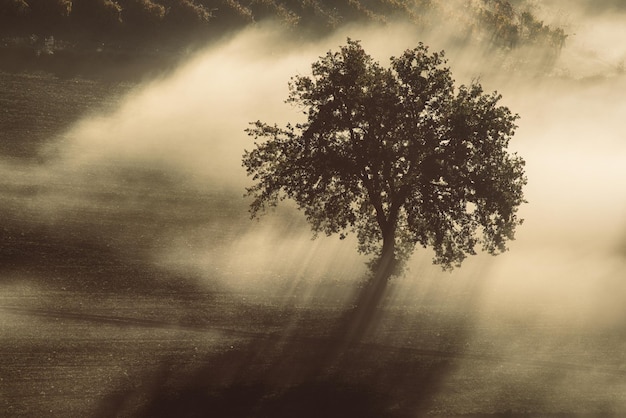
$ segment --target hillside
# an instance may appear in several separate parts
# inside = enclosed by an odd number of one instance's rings
[[[477,43],[506,51],[525,46],[541,47],[549,58],[556,56],[563,46],[567,36],[563,29],[544,23],[529,1],[485,0],[465,0],[453,1],[429,0],[150,0],[0,0],[0,32],[3,69],[18,70],[31,67],[47,69],[59,73],[70,71],[88,74],[101,71],[103,67],[115,67],[125,76],[158,68],[166,68],[194,49],[242,28],[270,20],[277,22],[298,36],[308,38],[322,36],[345,24],[405,22],[417,31],[428,31],[438,27],[443,22],[453,22],[454,33],[449,34],[458,44]]]

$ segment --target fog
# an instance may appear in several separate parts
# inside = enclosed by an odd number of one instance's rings
[[[402,24],[382,26],[346,26],[319,40],[298,39],[276,24],[257,25],[204,49],[171,74],[135,88],[113,112],[83,118],[41,150],[39,164],[3,160],[2,173],[7,216],[58,229],[68,236],[92,237],[123,256],[130,253],[152,265],[181,273],[202,288],[218,283],[236,292],[279,292],[305,300],[336,291],[335,299],[348,301],[350,285],[364,279],[366,259],[357,254],[354,238],[320,237],[314,241],[303,217],[288,201],[259,221],[249,220],[244,192],[249,182],[241,165],[242,152],[254,145],[244,132],[249,122],[259,120],[281,124],[301,118],[301,110],[285,103],[290,76],[307,73],[318,56],[345,43],[346,37],[361,40],[366,50],[385,65],[389,57],[424,41],[434,50],[445,49],[455,79],[463,84],[479,77],[487,91],[497,90],[504,95],[502,103],[520,115],[519,128],[510,146],[527,161],[528,186],[521,216],[525,219],[507,253],[494,257],[482,254],[468,259],[462,267],[447,273],[432,265],[430,250],[417,249],[406,275],[392,283],[391,305],[417,309],[427,303],[440,311],[467,310],[482,324],[524,323],[528,327],[552,325],[558,329],[617,329],[626,325],[626,191],[626,134],[624,128],[626,77],[623,67],[626,51],[626,13],[623,9],[589,12],[580,2],[579,9],[570,8],[562,19],[573,32],[553,68],[546,72],[527,60],[514,72],[516,55],[494,57],[482,44],[460,49],[443,25],[441,31],[424,33]],[[558,338],[546,344],[546,351],[559,342]]]
[[[93,216],[119,216],[119,223],[127,226],[107,231],[130,246],[140,245],[141,227],[123,219],[124,214],[137,210],[170,221],[158,234],[161,246],[145,256],[205,275],[207,280],[215,280],[218,271],[228,275],[227,283],[256,287],[275,276],[323,277],[336,276],[355,280],[363,273],[363,258],[357,255],[354,242],[323,237],[313,241],[302,218],[286,201],[279,213],[258,221],[246,221],[246,201],[241,197],[248,182],[240,162],[243,150],[254,146],[243,130],[254,120],[282,123],[300,120],[300,110],[284,103],[290,76],[307,73],[315,58],[344,43],[347,36],[361,40],[366,50],[383,63],[424,38],[433,50],[447,49],[453,74],[459,83],[479,78],[487,90],[497,90],[504,95],[503,103],[522,116],[511,147],[526,159],[529,182],[526,193],[529,203],[521,209],[526,222],[518,229],[518,239],[510,244],[510,252],[496,258],[480,256],[466,264],[489,264],[484,297],[492,304],[510,306],[509,300],[571,305],[572,310],[607,308],[605,292],[607,286],[620,286],[618,278],[623,269],[623,242],[626,197],[619,186],[626,180],[624,133],[619,124],[626,107],[622,94],[626,81],[617,70],[626,48],[610,39],[622,38],[624,15],[610,15],[572,22],[577,28],[551,73],[528,78],[524,73],[499,72],[478,47],[469,52],[459,49],[440,33],[418,33],[402,25],[382,27],[346,27],[320,41],[288,40],[284,31],[268,24],[241,32],[222,44],[205,49],[171,75],[136,88],[114,112],[78,122],[58,140],[41,151],[45,164],[34,168],[5,165],[10,181],[39,186],[44,192],[23,203],[35,218],[57,220],[71,213],[72,222],[90,224]],[[213,246],[215,228],[212,215],[203,215],[201,202],[217,200],[219,194],[238,203],[228,203],[232,221],[221,225],[232,237]],[[427,276],[436,276],[440,286],[464,286],[471,265],[448,274],[429,268]],[[429,281],[430,277],[413,277],[430,259],[419,250],[403,283]],[[190,226],[176,225],[188,210],[196,211]],[[101,198],[108,192],[124,197],[113,201]]]
[[[357,284],[365,278],[367,258],[357,253],[355,238],[313,237],[303,217],[288,200],[259,220],[250,220],[245,188],[250,182],[241,166],[242,153],[255,145],[244,131],[253,120],[282,124],[302,120],[302,110],[285,103],[290,76],[309,73],[312,61],[345,43],[347,37],[360,40],[366,51],[386,66],[388,58],[423,41],[433,50],[444,49],[457,84],[479,79],[487,91],[498,90],[503,96],[502,103],[521,116],[510,148],[525,158],[528,181],[520,214],[524,220],[507,252],[496,257],[482,254],[468,258],[461,267],[447,273],[432,264],[432,251],[418,248],[409,263],[406,275],[391,282],[388,302],[379,319],[386,344],[419,347],[420,334],[435,330],[414,330],[402,312],[431,312],[465,318],[468,332],[454,328],[435,331],[463,340],[464,350],[519,362],[515,381],[542,392],[537,398],[552,396],[554,411],[572,410],[572,402],[584,394],[587,404],[624,408],[624,400],[603,389],[625,384],[611,380],[610,373],[624,370],[623,348],[626,318],[626,135],[623,120],[626,113],[626,43],[626,10],[617,3],[602,9],[594,2],[550,2],[536,10],[546,21],[564,25],[570,36],[552,68],[542,67],[544,51],[527,48],[505,53],[480,42],[459,44],[455,27],[445,21],[428,33],[406,23],[344,26],[322,38],[299,37],[277,23],[254,25],[198,52],[172,73],[135,87],[111,112],[87,115],[40,148],[36,163],[6,158],[0,160],[0,190],[6,234],[25,234],[24,243],[46,238],[41,245],[95,246],[93,250],[113,260],[169,272],[198,291],[217,289],[305,305],[319,302],[348,307]],[[509,395],[497,371],[480,378],[492,391],[470,405],[487,412]],[[570,382],[568,354],[576,362],[604,365],[584,382]],[[2,271],[27,283],[35,273],[47,279],[45,265],[43,271]],[[535,369],[550,360],[556,370],[547,384]],[[461,361],[447,381],[462,380],[472,361]],[[463,393],[449,395],[463,404]],[[601,375],[610,363],[609,376]],[[152,280],[151,272],[140,280]]]
[[[519,230],[518,239],[511,246],[511,252],[495,262],[492,284],[489,289],[494,304],[510,305],[512,299],[519,305],[538,305],[543,313],[558,312],[562,315],[571,315],[590,325],[599,325],[594,320],[621,322],[624,315],[622,296],[624,292],[624,265],[623,243],[625,230],[626,195],[620,186],[626,181],[626,169],[623,162],[626,155],[625,136],[619,122],[626,109],[626,102],[622,93],[626,80],[620,68],[626,49],[612,40],[623,38],[624,13],[607,16],[590,17],[575,23],[576,31],[569,41],[557,65],[557,71],[564,76],[536,80],[529,85],[506,85],[501,89],[511,105],[522,117],[513,147],[526,158],[529,183],[526,194],[529,203],[521,210],[526,222]]]

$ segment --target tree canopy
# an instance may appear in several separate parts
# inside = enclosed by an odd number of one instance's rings
[[[518,116],[499,104],[501,97],[497,92],[486,94],[478,83],[456,87],[442,52],[431,53],[423,43],[391,60],[387,69],[366,53],[358,41],[349,40],[336,52],[330,51],[313,64],[311,76],[294,76],[291,81],[288,102],[301,107],[307,117],[305,122],[281,127],[258,121],[246,132],[261,141],[243,155],[243,164],[254,183],[246,192],[252,197],[251,212],[254,217],[285,198],[292,199],[304,213],[315,233],[336,234],[356,233],[360,253],[376,255],[372,267],[390,277],[417,246],[430,247],[435,251],[434,262],[448,268],[458,265],[469,255],[475,254],[477,246],[492,254],[503,252],[521,221],[517,216],[518,208],[524,201],[522,188],[526,183],[523,158],[507,150]]]

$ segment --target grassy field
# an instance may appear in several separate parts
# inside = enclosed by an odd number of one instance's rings
[[[2,112],[0,119],[0,154],[6,157],[36,158],[40,147],[52,138],[62,133],[73,122],[86,115],[111,110],[114,104],[132,85],[124,82],[112,82],[77,78],[63,79],[44,73],[9,73],[0,71],[0,108]]]
[[[340,315],[341,307],[320,303],[313,306],[290,306],[270,296],[223,294],[188,295],[175,292],[147,295],[37,291],[23,285],[3,290],[0,310],[2,343],[0,391],[4,416],[267,416],[338,416],[396,417],[429,415],[438,416],[621,416],[626,404],[626,371],[623,367],[624,338],[606,333],[585,334],[562,327],[517,328],[509,324],[493,325],[465,315],[424,308],[388,308],[376,333],[361,345],[342,351],[332,351],[331,328]]]
[[[157,238],[135,241],[132,235],[139,231],[159,237],[156,231],[183,223],[216,225],[245,220],[228,198],[209,194],[192,199],[184,193],[171,196],[151,195],[146,207],[155,206],[180,214],[176,217],[155,216],[156,211],[85,213],[71,212],[67,218],[49,220],[31,217],[29,204],[45,192],[9,177],[0,180],[1,205],[0,280],[0,417],[164,417],[168,416],[277,417],[549,416],[626,416],[626,332],[618,326],[594,326],[565,317],[517,320],[471,301],[471,295],[406,304],[390,303],[380,315],[377,325],[362,344],[342,348],[334,331],[348,307],[346,301],[354,283],[335,283],[321,296],[303,299],[281,292],[280,286],[263,291],[235,292],[220,281],[200,286],[192,273],[184,274],[157,263],[150,252],[160,248]],[[62,79],[35,73],[0,73],[0,151],[4,161],[23,168],[19,173],[35,170],[42,162],[41,149],[86,114],[113,110],[133,84],[81,79]],[[140,183],[102,201],[113,207],[138,189]],[[235,238],[215,233],[216,246]],[[213,209],[198,215],[201,204]]]

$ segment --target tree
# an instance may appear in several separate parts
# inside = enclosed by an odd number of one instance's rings
[[[329,52],[312,65],[312,76],[296,76],[291,80],[288,101],[303,108],[306,122],[280,127],[257,121],[247,132],[256,139],[264,139],[243,155],[243,165],[255,183],[246,192],[252,197],[251,212],[253,218],[285,198],[292,199],[304,213],[315,233],[338,234],[356,233],[360,253],[376,255],[370,264],[373,274],[356,304],[369,313],[379,304],[389,278],[402,271],[402,266],[417,245],[433,248],[434,262],[446,268],[457,266],[480,245],[488,253],[497,254],[506,250],[506,241],[514,238],[515,227],[522,222],[517,216],[518,208],[524,201],[522,188],[526,183],[523,158],[506,151],[518,117],[506,107],[497,105],[501,97],[498,93],[486,94],[477,82],[456,88],[443,53],[431,53],[423,43],[390,60],[390,68],[384,68],[363,50],[359,42],[349,39],[339,52]]]

